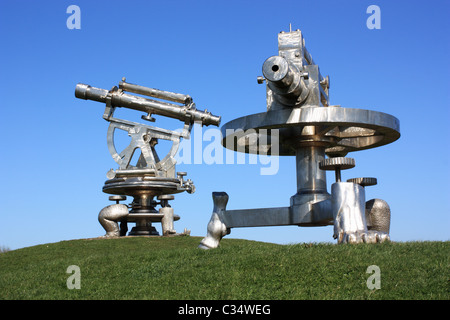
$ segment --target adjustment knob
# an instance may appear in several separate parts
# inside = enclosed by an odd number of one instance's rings
[[[177,179],[179,179],[181,183],[182,186],[184,181],[183,177],[187,175],[187,172],[177,172]]]
[[[126,196],[120,195],[113,195],[115,196],[110,196],[109,199],[111,201],[116,201],[116,204],[119,204],[119,201],[126,200]]]
[[[334,170],[335,172],[336,178],[336,182],[341,182],[341,170],[349,169],[355,167],[355,161],[353,158],[341,157],[336,157],[334,158],[329,158],[324,160],[319,163],[319,168],[323,170]]]
[[[265,77],[259,76],[257,78],[257,83],[260,84],[265,83],[263,82],[267,79],[263,78]]]
[[[161,195],[157,196],[157,199],[160,200],[173,200],[174,198],[174,196],[172,195]]]
[[[362,186],[363,187],[368,186],[372,186],[377,184],[377,179],[372,177],[359,177],[361,178],[356,178],[348,179],[347,182],[350,182],[358,184]]]
[[[161,207],[169,207],[170,209],[169,200],[174,200],[174,197],[175,196],[166,194],[167,195],[161,195],[157,196],[157,199],[161,201]]]

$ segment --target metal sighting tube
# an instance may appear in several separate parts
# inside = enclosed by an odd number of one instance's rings
[[[283,58],[279,56],[272,56],[265,61],[262,68],[264,77],[272,83],[276,87],[280,89],[290,87],[294,80],[294,72],[290,67],[288,62]]]
[[[80,99],[91,100],[106,103],[108,95],[111,94],[111,105],[114,107],[123,107],[140,111],[152,114],[157,114],[177,119],[182,121],[189,120],[192,122],[200,122],[205,126],[212,125],[219,126],[221,118],[220,116],[215,116],[208,112],[200,111],[193,108],[186,108],[185,106],[181,106],[127,94],[119,91],[110,91],[103,89],[97,88],[84,84],[77,84],[75,91],[75,96]]]
[[[158,89],[150,88],[142,86],[121,81],[119,84],[119,88],[125,91],[149,96],[161,99],[167,100],[184,104],[188,104],[192,102],[192,98],[188,95],[159,90]]]
[[[80,83],[76,85],[75,92],[75,97],[80,99],[98,101],[96,102],[101,102],[105,103],[109,91],[104,89],[92,87],[88,85]]]
[[[305,75],[294,65],[289,63],[285,58],[278,56],[271,56],[264,63],[262,69],[264,77],[267,79],[268,86],[273,92],[282,97],[285,98],[280,101],[284,104],[292,106],[304,101],[308,93],[308,89],[302,77]]]

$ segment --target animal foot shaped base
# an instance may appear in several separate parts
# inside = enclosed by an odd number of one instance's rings
[[[226,235],[229,234],[229,230],[223,220],[223,213],[225,212],[227,203],[229,198],[228,194],[224,192],[213,192],[212,194],[214,206],[212,215],[207,227],[207,236],[200,242],[199,248],[204,249],[208,249],[217,248],[221,239]]]
[[[338,233],[340,234],[334,236],[335,239],[338,239],[338,244],[345,243],[355,244],[360,243],[380,243],[391,240],[388,234],[383,232],[377,231],[364,231],[346,232],[342,231]]]

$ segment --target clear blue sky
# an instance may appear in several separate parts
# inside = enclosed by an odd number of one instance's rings
[[[104,106],[98,103],[79,100],[74,97],[75,85],[80,82],[107,89],[117,84],[124,75],[132,83],[191,95],[200,110],[207,109],[222,117],[222,124],[241,116],[265,111],[265,86],[255,83],[265,59],[277,53],[277,33],[292,26],[302,30],[308,48],[323,74],[331,77],[330,102],[344,107],[368,109],[392,114],[401,121],[401,138],[390,145],[350,154],[356,160],[357,168],[343,172],[343,177],[376,176],[379,184],[367,190],[367,198],[382,198],[391,205],[391,239],[397,241],[426,240],[449,240],[449,191],[450,49],[450,1],[286,1],[72,1],[0,1],[0,134],[1,166],[0,245],[12,249],[44,243],[103,235],[104,231],[97,220],[98,211],[110,203],[102,188],[108,169],[118,167],[109,154],[106,143],[107,122],[102,119]],[[226,191],[230,196],[228,209],[288,206],[290,197],[296,192],[294,157],[282,157],[277,175],[260,176],[260,165],[184,164],[176,166],[178,171],[186,171],[197,187],[196,194],[178,194],[172,206],[182,219],[174,224],[178,232],[188,227],[194,236],[204,236],[212,208],[211,191]],[[331,226],[316,228],[281,227],[233,229],[229,237],[284,243],[319,241],[333,242]],[[367,6],[377,4],[381,10],[381,30],[369,30],[366,26]],[[81,8],[81,30],[68,30],[66,8],[73,3]],[[159,117],[155,124],[165,125]],[[328,185],[334,180],[329,176]]]

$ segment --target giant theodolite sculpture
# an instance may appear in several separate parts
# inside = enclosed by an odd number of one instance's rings
[[[196,189],[191,179],[184,180],[185,172],[175,172],[176,163],[175,156],[182,138],[189,138],[191,129],[194,123],[219,126],[221,118],[208,112],[196,110],[191,96],[141,86],[129,83],[123,78],[121,82],[110,90],[100,89],[84,84],[77,84],[75,91],[75,96],[81,99],[98,101],[107,104],[102,118],[110,123],[107,134],[107,144],[112,157],[119,166],[117,170],[111,169],[107,174],[108,179],[103,186],[103,192],[114,195],[108,199],[117,202],[102,209],[99,214],[99,221],[106,231],[106,237],[126,235],[128,222],[135,222],[136,226],[130,231],[128,235],[158,235],[156,228],[152,226],[152,222],[161,222],[163,235],[175,234],[174,222],[180,218],[173,210],[168,202],[174,199],[173,194],[184,192],[193,193]],[[114,113],[117,107],[127,108],[147,113],[140,118],[149,121],[154,122],[152,115],[159,115],[177,119],[185,123],[181,132],[169,130],[127,120],[115,118]],[[130,144],[119,153],[116,149],[114,138],[116,129],[126,131],[131,138]],[[155,148],[159,139],[172,141],[171,149],[163,159],[159,158]],[[118,202],[126,199],[126,196],[132,196],[133,200],[130,207]],[[138,148],[142,152],[134,166],[131,162],[133,156]],[[127,92],[156,98],[161,100],[156,100],[129,94]],[[158,205],[162,205],[159,210],[154,209]],[[162,100],[166,100],[180,104],[169,103]]]
[[[381,242],[389,238],[390,210],[386,202],[380,199],[365,200],[365,187],[377,183],[376,178],[362,178],[350,179],[345,182],[341,181],[341,170],[348,169],[355,165],[354,159],[345,157],[347,153],[377,147],[391,143],[400,137],[398,119],[388,114],[369,110],[345,108],[329,104],[329,77],[323,77],[307,49],[300,30],[278,33],[278,55],[269,57],[262,66],[263,77],[258,77],[258,83],[266,82],[267,112],[250,115],[235,119],[223,125],[221,129],[223,136],[222,144],[227,148],[248,153],[278,154],[282,156],[296,156],[297,193],[290,198],[290,206],[286,207],[235,210],[226,210],[228,195],[224,192],[213,192],[214,212],[207,227],[207,236],[201,241],[200,248],[208,249],[217,247],[222,237],[229,233],[231,228],[244,227],[292,225],[303,226],[324,226],[334,224],[334,237],[340,242]],[[331,187],[331,194],[327,192],[326,170],[336,170],[336,181]],[[266,143],[278,137],[278,144]],[[279,150],[268,150],[275,145]]]

